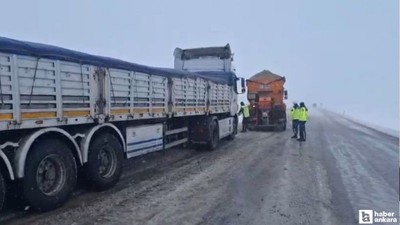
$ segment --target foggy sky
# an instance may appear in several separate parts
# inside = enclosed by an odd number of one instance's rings
[[[266,1],[211,0],[193,1],[174,0],[166,1],[140,1],[95,1],[83,0],[57,1],[48,0],[38,1],[2,1],[2,20],[0,20],[0,36],[51,44],[95,54],[118,58],[141,64],[164,67],[173,67],[173,51],[175,47],[189,48],[194,47],[221,46],[229,42],[234,53],[235,65],[238,75],[247,78],[264,69],[287,77],[286,87],[289,92],[288,106],[293,101],[305,101],[309,106],[313,103],[323,103],[325,107],[377,124],[398,129],[399,119],[399,54],[399,23],[398,19],[399,5],[398,0],[338,0],[322,1],[318,0]]]

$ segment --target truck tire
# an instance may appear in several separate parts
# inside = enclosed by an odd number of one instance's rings
[[[47,211],[59,207],[66,202],[76,185],[77,177],[77,168],[75,160],[69,147],[61,141],[56,139],[44,139],[34,144],[34,146],[30,150],[27,157],[25,168],[25,175],[22,180],[22,189],[24,198],[33,209],[40,211]]]
[[[193,149],[195,149],[197,151],[203,151],[205,147],[205,145],[203,144],[192,144]]]
[[[1,172],[0,174],[0,211],[2,210],[5,198],[6,188],[5,183]]]
[[[219,139],[219,134],[218,125],[216,120],[213,120],[210,125],[210,134],[211,132],[209,143],[208,141],[207,148],[209,150],[214,150],[218,147]]]
[[[275,126],[273,130],[276,132],[282,132],[286,130],[286,123],[280,122],[278,122]]]
[[[118,139],[113,135],[109,133],[103,133],[93,139],[89,148],[88,161],[85,165],[84,169],[87,183],[89,188],[96,191],[100,191],[105,190],[111,187],[117,183],[120,177],[122,170],[123,152],[123,148]]]

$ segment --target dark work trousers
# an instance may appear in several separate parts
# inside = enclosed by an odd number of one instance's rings
[[[249,118],[243,117],[242,124],[242,132],[246,132],[247,130]]]
[[[299,125],[300,139],[304,139],[305,141],[306,137],[306,129],[305,127],[306,121],[299,121]]]
[[[299,135],[298,134],[298,125],[299,121],[297,120],[292,120],[292,127],[294,135],[295,136]]]

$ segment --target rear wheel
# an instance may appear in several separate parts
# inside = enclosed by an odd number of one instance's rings
[[[24,197],[27,201],[35,210],[44,211],[51,210],[60,206],[66,201],[76,186],[77,174],[77,168],[75,160],[69,147],[60,140],[52,139],[47,140],[42,140],[35,144],[28,154],[25,169],[25,175],[22,181],[22,186]]]
[[[279,122],[275,125],[274,130],[274,131],[279,132],[285,131],[286,129],[286,123],[282,122]]]
[[[88,185],[91,189],[99,191],[107,189],[113,186],[119,179],[122,171],[123,149],[120,143],[117,138],[113,135],[108,133],[103,133],[93,139],[90,146],[88,156],[88,161],[85,165],[85,172],[86,178]]]
[[[195,150],[200,151],[204,150],[204,146],[206,145],[202,144],[192,144],[192,146]]]
[[[209,150],[213,150],[217,148],[218,147],[219,139],[219,132],[217,122],[215,119],[211,124],[210,129],[210,134],[211,132],[209,143],[208,141],[207,147]]]

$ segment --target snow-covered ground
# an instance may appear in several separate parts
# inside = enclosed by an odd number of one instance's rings
[[[219,148],[213,151],[196,151],[192,149],[174,148],[130,159],[125,161],[123,175],[115,187],[103,192],[80,194],[74,196],[65,206],[50,212],[40,214],[29,212],[24,216],[16,216],[6,224],[21,225],[38,225],[47,224],[70,225],[148,224],[152,225],[165,224],[183,225],[190,224],[271,224],[275,225],[295,224],[326,225],[349,224],[358,224],[358,210],[367,209],[397,213],[399,192],[398,171],[398,139],[358,124],[351,120],[325,110],[310,109],[310,121],[307,125],[308,134],[306,142],[299,142],[290,138],[292,134],[291,128],[281,132],[253,132],[239,133],[234,140],[221,142]],[[5,223],[1,220],[0,214],[0,225]]]
[[[398,126],[394,125],[390,123],[386,123],[385,126],[381,125],[373,124],[375,123],[368,122],[360,116],[356,117],[357,116],[350,115],[346,113],[339,113],[332,110],[326,109],[327,110],[336,114],[346,119],[350,120],[354,122],[365,126],[376,130],[381,132],[395,137],[399,137],[399,133]],[[397,127],[397,130],[389,127],[389,126],[393,127]],[[397,123],[396,121],[393,123]]]

